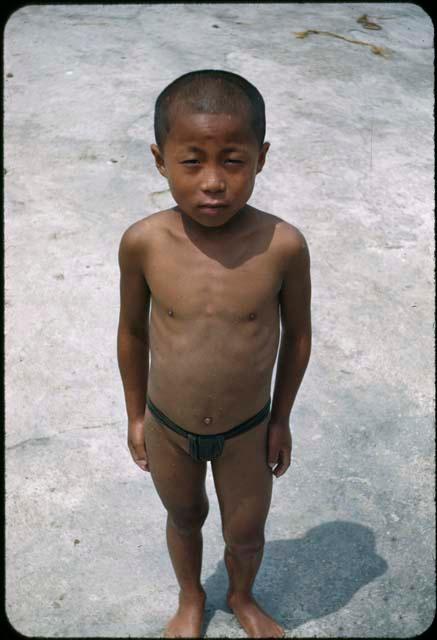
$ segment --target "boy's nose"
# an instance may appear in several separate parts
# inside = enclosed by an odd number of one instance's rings
[[[225,190],[226,186],[224,181],[219,174],[215,173],[209,173],[204,179],[201,187],[202,191],[206,192],[215,193],[222,192]]]

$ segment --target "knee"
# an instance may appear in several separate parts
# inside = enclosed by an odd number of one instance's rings
[[[223,529],[223,535],[226,546],[226,548],[231,555],[245,556],[246,555],[252,555],[261,551],[264,547],[265,540],[264,531],[254,530],[241,530],[237,531]]]
[[[184,535],[188,535],[200,530],[205,522],[209,509],[208,502],[198,505],[193,505],[188,507],[180,508],[171,512],[168,512],[169,521],[172,527],[180,533]]]

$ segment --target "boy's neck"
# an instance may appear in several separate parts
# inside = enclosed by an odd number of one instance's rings
[[[177,206],[174,209],[180,213],[182,222],[186,235],[202,241],[214,243],[219,243],[230,240],[235,237],[248,227],[248,214],[250,209],[250,205],[246,205],[236,213],[226,224],[215,227],[207,227],[198,223],[187,215]]]

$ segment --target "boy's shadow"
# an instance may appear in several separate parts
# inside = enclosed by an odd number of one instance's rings
[[[265,547],[263,561],[255,583],[254,594],[261,606],[289,631],[310,620],[319,618],[342,608],[360,588],[385,572],[388,565],[376,552],[374,532],[369,528],[353,522],[333,521],[310,529],[303,538],[268,542]],[[205,581],[207,604],[203,626],[205,631],[217,610],[230,611],[226,606],[227,575],[223,560],[218,563],[215,573]]]

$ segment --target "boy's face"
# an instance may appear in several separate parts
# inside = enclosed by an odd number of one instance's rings
[[[256,174],[262,170],[269,143],[264,143],[260,149],[249,123],[246,114],[216,114],[177,112],[171,119],[171,127],[166,139],[163,152],[154,144],[150,146],[160,173],[167,178],[172,195],[182,212],[203,227],[222,227],[245,206],[251,195],[254,187]]]

